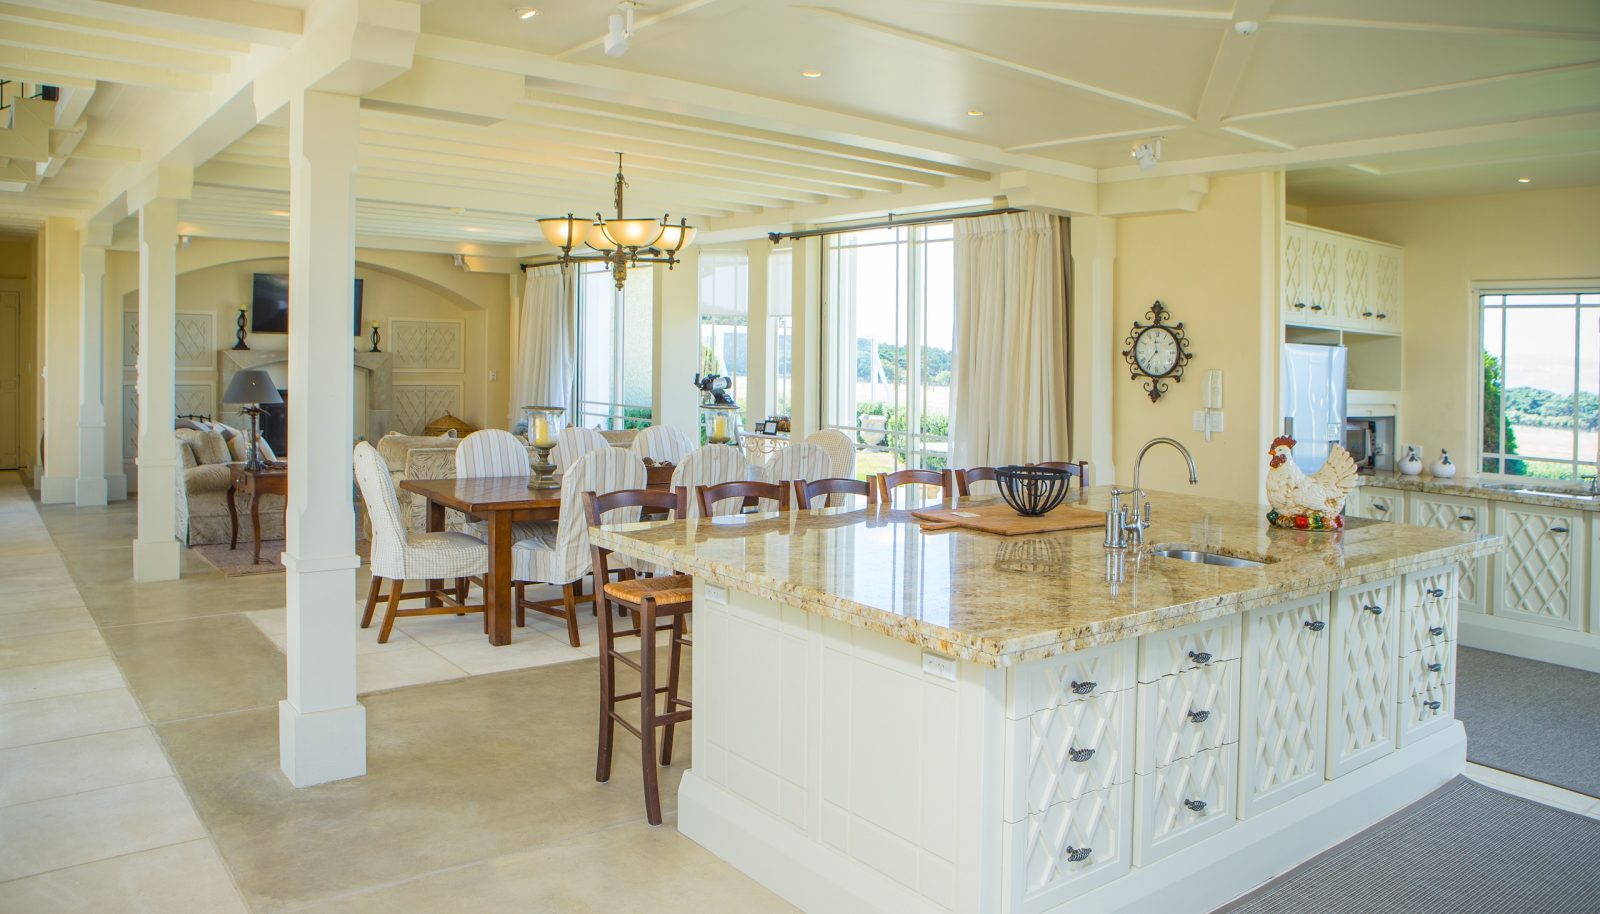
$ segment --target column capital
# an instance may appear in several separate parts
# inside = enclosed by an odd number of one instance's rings
[[[127,192],[127,208],[130,213],[144,209],[152,203],[161,200],[173,201],[190,199],[193,189],[193,169],[185,166],[162,165],[152,170],[130,186]]]
[[[113,242],[113,227],[110,223],[88,222],[82,225],[80,229],[82,246],[86,248],[109,248]]]

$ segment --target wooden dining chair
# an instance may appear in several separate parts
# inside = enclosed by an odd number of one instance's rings
[[[952,497],[955,488],[951,472],[927,469],[904,469],[897,471],[877,474],[878,494],[879,501],[887,505],[893,503],[893,490],[905,486],[916,485],[936,487],[941,490],[943,499]]]
[[[876,479],[868,481],[851,478],[833,477],[813,480],[799,480],[794,483],[798,499],[798,506],[808,511],[812,509],[814,499],[821,496],[852,495],[863,496],[869,506],[878,504],[878,491]],[[830,499],[826,507],[833,507],[835,499]]]
[[[1071,476],[1076,477],[1080,488],[1088,488],[1091,484],[1087,461],[1070,462],[1056,461],[1046,461],[1030,465],[1063,470]]]
[[[746,480],[696,486],[695,490],[701,518],[718,516],[717,504],[725,499],[742,498],[740,513],[758,507],[762,500],[776,501],[778,511],[789,511],[792,489],[792,485],[787,483],[752,481]]]
[[[686,455],[671,475],[670,486],[679,493],[680,504],[684,506],[683,517],[698,516],[699,503],[694,494],[698,487],[736,481],[746,481],[758,478],[757,468],[751,465],[742,449],[725,445],[705,445]],[[740,506],[724,502],[718,505],[715,514],[724,515],[738,513]]]
[[[662,822],[657,765],[657,727],[662,730],[659,748],[659,765],[671,765],[675,726],[692,718],[691,700],[680,696],[683,648],[692,646],[686,623],[692,610],[692,577],[678,574],[643,578],[630,575],[627,568],[612,569],[611,551],[596,544],[592,546],[594,579],[598,582],[599,619],[601,703],[595,780],[606,783],[610,777],[614,731],[618,723],[641,740],[641,756],[647,820],[653,826]],[[618,510],[645,510],[678,512],[679,499],[676,493],[636,488],[604,494],[584,493],[585,514],[589,525],[600,525],[607,513]],[[657,685],[656,637],[659,632],[669,632],[669,659],[666,685]],[[619,662],[639,672],[638,690],[618,694],[616,666]],[[639,699],[639,721],[637,727],[617,712],[619,702]],[[615,645],[618,638],[633,636],[641,638],[637,661]],[[612,605],[631,616],[632,628],[617,630]],[[664,710],[658,710],[655,696],[665,694]],[[623,579],[610,582],[610,575],[621,570]]]
[[[965,497],[970,495],[970,484],[977,482],[997,482],[996,468],[988,466],[982,466],[952,471],[958,495]]]

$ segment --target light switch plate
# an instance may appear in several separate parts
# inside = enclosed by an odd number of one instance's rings
[[[956,682],[956,665],[957,661],[953,658],[925,651],[922,655],[923,661],[923,670],[925,674],[952,682]]]

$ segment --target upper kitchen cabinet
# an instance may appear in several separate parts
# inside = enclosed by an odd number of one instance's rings
[[[1366,333],[1397,334],[1401,328],[1403,252],[1396,246],[1295,223],[1285,223],[1282,276],[1282,310],[1286,323],[1309,327],[1322,327]]]

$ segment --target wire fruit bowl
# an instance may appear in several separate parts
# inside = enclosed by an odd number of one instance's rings
[[[995,474],[1000,493],[1005,502],[1022,516],[1042,516],[1055,508],[1067,497],[1071,476],[1067,471],[1053,468],[1025,466],[1008,466],[995,469]]]

